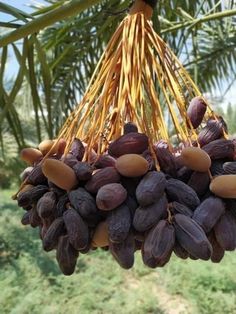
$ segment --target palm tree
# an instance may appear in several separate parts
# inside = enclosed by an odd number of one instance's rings
[[[6,144],[3,139],[6,132],[14,137],[19,149],[28,144],[32,137],[29,133],[36,133],[35,142],[40,142],[43,137],[55,137],[66,118],[83,94],[98,61],[109,39],[123,17],[127,14],[131,1],[125,0],[111,0],[107,1],[91,0],[47,0],[47,5],[39,7],[33,7],[33,12],[29,14],[15,8],[0,1],[0,11],[7,13],[12,16],[12,21],[8,23],[0,22],[3,29],[0,39],[0,55],[1,59],[0,78],[0,140],[2,152]],[[155,29],[169,45],[174,52],[181,60],[195,81],[203,92],[210,91],[216,87],[220,87],[222,80],[227,81],[229,85],[235,80],[236,66],[234,51],[236,47],[236,6],[234,0],[219,1],[213,0],[198,0],[194,1],[178,0],[159,0],[153,15],[153,24]],[[6,64],[8,60],[11,48],[19,65],[19,69],[17,74],[10,84],[5,83]],[[26,107],[28,122],[23,118]],[[32,132],[29,132],[29,123],[31,128]]]

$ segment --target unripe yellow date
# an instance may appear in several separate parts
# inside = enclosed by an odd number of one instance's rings
[[[126,177],[138,177],[144,175],[148,170],[149,166],[147,160],[141,156],[137,154],[126,154],[121,156],[116,160],[116,162],[115,167],[120,174]]]
[[[104,221],[103,221],[99,223],[95,230],[92,240],[92,246],[95,247],[104,247],[109,245],[108,230],[108,226],[106,222]]]
[[[236,198],[236,175],[219,175],[221,176],[214,177],[212,181],[211,180],[210,188],[211,192],[212,192],[216,195],[223,198]]]
[[[72,168],[71,168],[62,162],[58,160],[52,159],[46,159],[43,164],[42,167],[43,174],[53,183],[60,188],[66,190],[70,190],[78,184],[78,182],[75,173]]]
[[[201,172],[205,172],[208,171],[211,166],[211,160],[208,154],[203,150],[199,148],[195,147],[187,147],[183,149],[181,153],[181,163],[185,166],[195,171]]]
[[[20,158],[24,161],[31,165],[32,165],[40,160],[43,156],[43,155],[38,149],[32,148],[25,148],[21,150],[20,154]]]

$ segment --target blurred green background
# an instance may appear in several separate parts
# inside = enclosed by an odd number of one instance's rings
[[[108,41],[118,24],[125,15],[132,0],[112,0],[108,1],[90,0],[85,1],[51,0],[43,1],[9,0],[0,2],[0,270],[0,313],[130,313],[155,313],[178,314],[182,313],[229,314],[236,313],[236,252],[227,253],[221,265],[190,260],[184,261],[172,256],[170,263],[162,269],[151,270],[144,266],[138,252],[134,268],[128,271],[122,270],[107,252],[97,250],[86,255],[81,254],[74,276],[66,277],[61,274],[55,260],[55,253],[45,253],[42,249],[37,229],[21,226],[20,221],[23,212],[11,199],[11,195],[15,192],[19,183],[19,174],[25,166],[18,158],[19,152],[25,146],[36,146],[43,138],[55,138],[63,123],[83,94],[96,65]],[[184,0],[159,1],[153,16],[153,26],[180,59],[210,103],[215,111],[224,116],[228,124],[230,134],[236,134],[236,62],[235,58],[236,40],[236,5],[234,0],[221,1],[207,0],[188,1]],[[59,18],[58,8],[65,13],[65,18]],[[68,15],[67,8],[73,5],[75,10]],[[55,21],[45,18],[47,14],[53,14]],[[27,34],[22,32],[22,27],[28,30]],[[36,28],[28,27],[32,23]]]

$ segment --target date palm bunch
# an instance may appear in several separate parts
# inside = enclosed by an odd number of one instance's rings
[[[187,115],[187,109],[192,98],[202,95],[188,73],[168,46],[154,30],[150,20],[156,1],[136,0],[131,8],[129,13],[120,24],[108,44],[96,68],[82,100],[71,114],[62,128],[59,137],[66,139],[68,150],[75,137],[79,138],[87,143],[87,154],[98,142],[98,152],[103,153],[107,148],[108,143],[122,135],[124,124],[130,121],[134,122],[139,127],[140,131],[148,135],[149,139],[153,142],[161,139],[171,143],[171,137],[174,129],[178,142],[190,142],[197,139],[196,131]],[[216,118],[208,103],[205,118],[212,116]]]
[[[22,174],[22,183],[19,191],[13,196],[26,212],[22,218],[22,224],[38,227],[44,250],[49,251],[56,249],[56,258],[61,271],[66,275],[71,275],[75,270],[76,263],[80,253],[87,253],[91,249],[102,248],[109,251],[122,268],[129,269],[134,265],[134,253],[140,249],[144,264],[152,268],[162,267],[169,262],[172,252],[184,260],[188,257],[216,262],[220,262],[227,250],[234,250],[236,246],[235,217],[225,198],[234,202],[236,197],[235,152],[235,145],[233,141],[222,138],[228,130],[223,121],[217,117],[174,53],[154,30],[150,20],[156,1],[144,0],[136,0],[127,15],[118,27],[99,61],[82,99],[70,115],[60,132],[57,140],[45,140],[38,144],[38,149],[26,148],[21,151],[21,158],[33,167],[26,168]],[[221,160],[223,164],[215,177],[215,160]],[[173,133],[180,150],[178,155],[174,149]],[[202,149],[198,147],[184,147],[198,144]],[[224,175],[228,168],[230,174]],[[225,164],[225,159],[232,161]],[[218,122],[223,125],[218,127]]]

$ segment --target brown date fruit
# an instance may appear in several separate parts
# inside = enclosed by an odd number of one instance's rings
[[[196,129],[202,122],[207,109],[207,105],[204,100],[201,96],[197,96],[192,99],[187,110],[187,115],[191,123],[193,128]],[[189,123],[187,123],[189,128],[190,128]]]
[[[202,197],[203,195],[207,193],[209,186],[210,182],[210,178],[208,172],[195,172],[197,171],[193,172],[188,182],[188,185],[197,193],[198,197]]]
[[[129,269],[133,267],[134,262],[135,242],[132,233],[129,233],[126,239],[123,241],[119,243],[110,242],[109,247],[109,249],[112,255],[121,267],[125,269]]]
[[[175,179],[169,179],[167,182],[166,190],[168,199],[170,202],[175,201],[185,205],[189,208],[193,210],[200,204],[200,201],[196,193],[193,189],[183,182],[179,180]]]
[[[148,162],[148,170],[151,171],[155,170],[155,163],[152,155],[149,150],[147,150],[142,153],[142,157]]]
[[[128,133],[120,137],[109,145],[108,151],[109,155],[116,157],[119,157],[126,154],[142,154],[148,147],[148,138],[145,134],[141,133],[133,132],[132,133]]]
[[[193,211],[186,206],[182,204],[175,201],[176,202],[169,203],[169,208],[173,214],[182,214],[187,216],[192,217],[193,213]]]
[[[225,202],[226,207],[226,211],[230,211],[231,213],[234,217],[236,220],[236,199],[228,199],[224,200]]]
[[[221,216],[224,214],[225,210],[225,206],[224,202],[220,198],[212,196],[204,200],[196,209],[193,214],[193,215],[192,219],[196,221],[203,229],[205,233],[209,233],[215,225]]]
[[[85,148],[83,144],[79,139],[75,138],[73,141],[73,142],[71,146],[70,152],[78,161],[82,161],[85,151]]]
[[[56,204],[57,200],[56,195],[54,192],[50,191],[51,192],[46,192],[39,200],[37,203],[37,211],[39,216],[44,219],[54,215],[56,208]]]
[[[48,182],[49,191],[54,192],[57,198],[59,198],[65,194],[66,193],[65,190],[62,189],[58,187],[53,183],[49,181]]]
[[[112,183],[105,185],[99,189],[96,197],[96,201],[97,207],[101,210],[109,211],[117,207],[123,203],[126,200],[127,196],[127,192],[123,186],[121,184],[117,183]]]
[[[46,232],[51,225],[52,223],[55,219],[55,217],[52,217],[51,215],[51,217],[43,219],[41,219],[43,226],[44,228],[45,226],[45,234]]]
[[[38,185],[33,187],[29,190],[21,193],[17,196],[18,206],[23,207],[30,206],[37,202],[47,191],[48,193],[48,187],[44,185]]]
[[[76,250],[80,250],[86,247],[89,241],[89,232],[88,227],[85,223],[81,217],[73,208],[69,208],[68,210],[63,213],[63,217],[67,232],[68,233],[69,241],[71,244]]]
[[[49,225],[45,224],[43,224],[39,226],[39,235],[41,240],[43,240],[44,237],[47,232],[47,231],[49,227]]]
[[[235,161],[233,162],[225,162],[223,165],[223,169],[226,175],[227,174],[236,174],[236,163]]]
[[[144,264],[149,267],[151,268],[155,268],[158,266],[158,262],[154,257],[152,252],[156,239],[156,230],[154,226],[146,235],[142,246],[141,249],[142,259]]]
[[[59,217],[63,216],[63,214],[67,209],[67,205],[69,202],[69,198],[67,193],[59,197],[58,201],[56,205],[55,213],[55,217]]]
[[[177,240],[182,247],[191,255],[196,258],[201,258],[199,259],[207,260],[211,257],[212,251],[212,247],[205,234],[203,230],[194,220],[187,216],[180,214],[176,214],[174,218],[174,224],[176,235]]]
[[[120,176],[116,169],[112,167],[107,167],[97,171],[87,183],[86,182],[85,188],[88,192],[96,194],[100,188],[105,185],[111,183],[116,183],[120,181]]]
[[[220,139],[223,135],[225,130],[226,133],[227,131],[227,126],[225,122],[222,117],[219,117],[218,120],[213,119],[209,119],[207,122],[206,126],[201,130],[198,136],[198,141],[201,147],[208,144],[213,141]]]
[[[93,169],[88,163],[84,162],[78,162],[74,167],[73,165],[73,169],[78,180],[81,181],[86,181],[90,179],[91,179],[92,175]]]
[[[70,202],[73,208],[84,218],[90,217],[90,215],[96,213],[97,211],[96,203],[95,200],[91,194],[87,192],[84,188],[80,187],[75,190],[73,190],[68,193],[69,199]]]
[[[20,195],[25,192],[30,191],[33,187],[34,189],[34,186],[30,184],[25,184],[27,185],[23,185],[23,186],[20,190],[17,195],[17,199],[19,199]]]
[[[73,274],[74,273],[77,260],[78,256],[79,256],[79,252],[73,248],[73,247],[70,243],[69,238],[66,234],[66,236],[61,236],[59,239],[57,247],[56,258],[59,266],[63,274],[68,276]]]
[[[89,150],[88,150],[87,154],[88,152],[87,160],[90,164],[94,164],[94,163],[98,158],[98,154],[96,152],[98,148],[98,143],[95,143],[91,151],[91,149]],[[88,144],[84,142],[83,143],[83,144],[85,148],[86,150],[87,148]]]
[[[157,261],[150,252],[150,251],[145,250],[145,245],[142,245],[141,250],[142,259],[144,264],[145,265],[151,268],[156,268],[158,266],[158,262]]]
[[[35,167],[30,166],[26,168],[21,172],[20,177],[21,181],[24,181],[29,175],[34,168]]]
[[[220,139],[213,141],[206,145],[201,148],[209,155],[211,159],[222,159],[227,158],[232,160],[234,156],[235,150],[234,143],[230,140],[223,139]]]
[[[64,222],[63,217],[59,217],[54,220],[47,230],[43,238],[43,249],[48,252],[56,248],[58,243],[59,237],[65,235],[66,231]]]
[[[150,205],[154,203],[160,199],[164,193],[164,192],[166,185],[166,180],[165,175],[161,172],[154,171],[150,171],[144,176],[137,187],[136,192],[136,196],[138,203],[142,206],[146,206]]]
[[[177,179],[184,182],[185,183],[187,183],[191,177],[191,176],[193,172],[192,170],[184,166],[182,167],[180,167],[177,172]]]
[[[30,214],[29,221],[30,219],[30,224],[32,228],[35,228],[41,225],[42,223],[42,221],[37,212],[36,207],[37,206],[33,206],[29,212]]]
[[[72,168],[77,165],[79,161],[77,160],[75,156],[70,153],[69,153],[61,159],[65,164],[71,168]]]
[[[213,160],[212,163],[210,170],[210,171],[213,177],[214,176],[225,174],[223,167],[224,161],[225,160]]]
[[[211,261],[214,263],[218,263],[223,259],[225,252],[225,250],[221,247],[217,241],[214,231],[211,231],[208,235],[208,239],[210,242],[212,246],[213,250],[213,252],[211,256]]]
[[[58,159],[60,159],[64,153],[67,143],[65,139],[61,138],[58,140],[57,147],[57,155],[56,155]]]
[[[145,234],[143,232],[139,232],[134,229],[133,228],[132,232],[134,236],[135,240],[139,241],[140,242],[144,242],[145,238]]]
[[[158,223],[161,218],[165,215],[167,208],[168,203],[165,195],[163,195],[159,200],[152,204],[148,206],[144,207],[138,207],[135,212],[133,220],[133,226],[137,231],[142,232],[146,231],[151,228]]]
[[[173,250],[176,256],[180,258],[185,260],[186,259],[189,257],[189,253],[181,246],[177,240],[175,240],[175,244],[173,248]]]
[[[156,268],[158,265],[157,261],[155,259],[151,253],[151,252],[146,249],[145,248],[145,242],[141,247],[141,252],[142,258],[144,265],[148,266],[150,268]]]
[[[95,247],[106,247],[108,244],[109,246],[108,226],[108,225],[106,221],[101,221],[97,226],[94,232],[92,239],[92,246]]]
[[[110,212],[107,219],[108,227],[109,240],[112,242],[119,242],[117,243],[124,241],[128,235],[129,231],[131,227],[131,215],[129,209],[126,204],[123,204],[118,207]]]
[[[169,176],[176,177],[177,175],[177,166],[175,161],[175,157],[172,154],[168,148],[162,147],[161,148],[159,144],[157,144],[154,148],[155,153],[161,170],[162,171],[166,174],[171,175]]]
[[[216,239],[219,244],[224,250],[228,251],[232,251],[235,249],[236,245],[236,223],[234,218],[230,211],[226,211],[225,214],[222,215],[217,223],[214,228]]]
[[[152,254],[158,263],[157,266],[162,267],[169,261],[172,253],[175,242],[175,232],[174,228],[169,222],[165,220],[162,220],[156,225],[155,230],[155,237],[156,237],[152,250]]]
[[[96,168],[101,169],[99,168],[111,167],[115,167],[115,165],[116,159],[111,156],[107,154],[103,155],[102,155],[98,157],[98,158],[93,165]]]
[[[22,217],[21,220],[22,225],[29,225],[30,223],[30,216],[31,212],[30,211],[26,211]]]
[[[79,250],[79,253],[84,254],[86,254],[90,251],[91,247],[91,241],[89,241],[86,247],[82,249]]]

